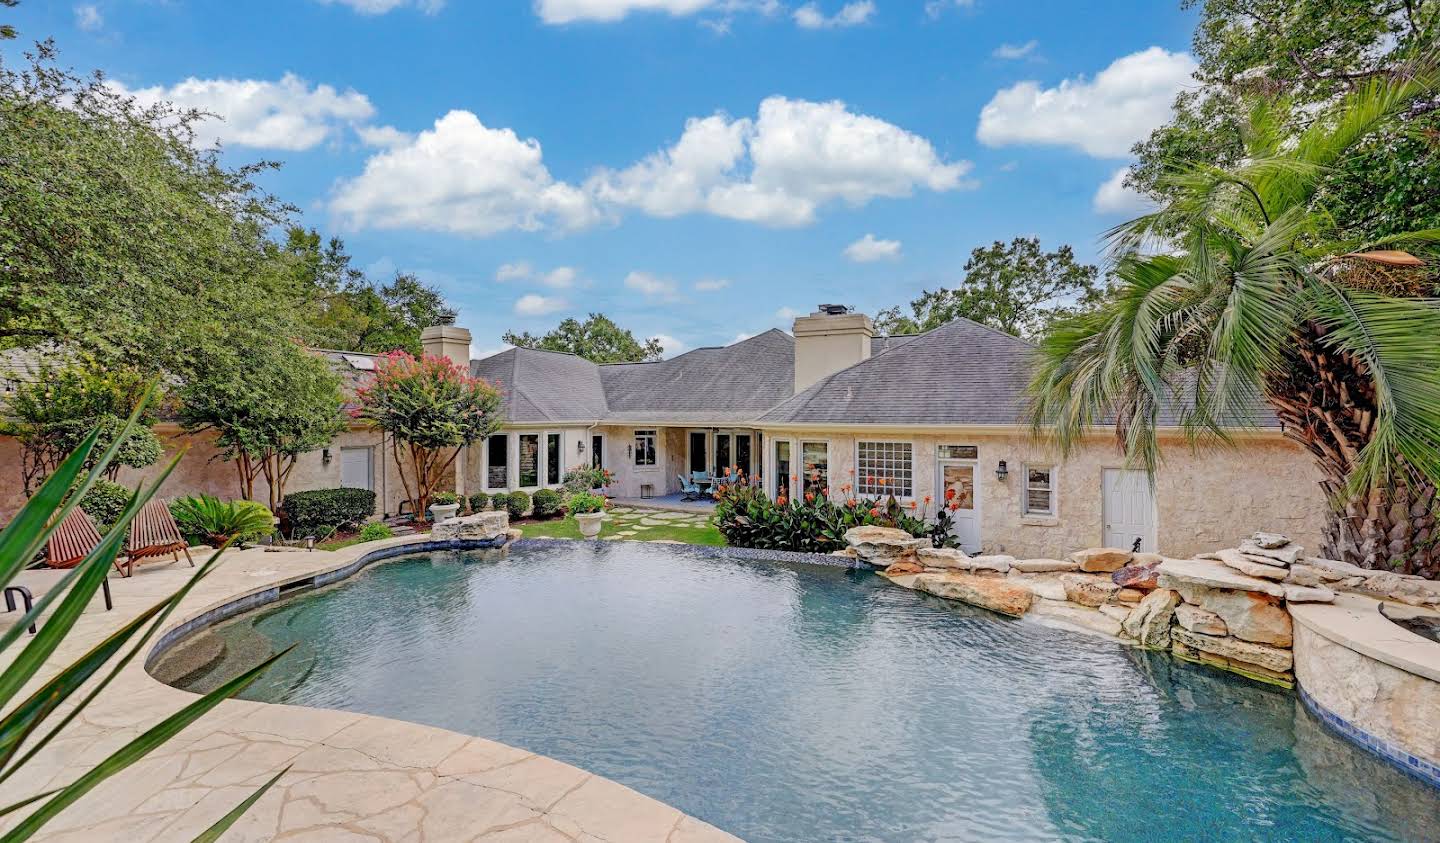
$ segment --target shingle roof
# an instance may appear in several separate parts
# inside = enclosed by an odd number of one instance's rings
[[[794,339],[782,331],[774,329],[729,346],[700,348],[660,362],[611,364],[598,367],[609,407],[609,419],[620,421],[750,421],[791,396],[794,388]]]
[[[889,350],[827,377],[761,416],[759,421],[772,423],[954,425],[1018,424],[1023,416],[1024,394],[1033,347],[1023,340],[962,318],[894,345]]]
[[[471,361],[471,375],[483,378],[499,388],[503,398],[506,418],[510,423],[593,422],[604,418],[607,412],[606,395],[601,386],[598,366],[590,361],[572,354],[521,348],[514,348],[485,358]]]

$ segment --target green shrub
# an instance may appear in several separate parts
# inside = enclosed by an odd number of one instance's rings
[[[479,512],[488,508],[490,500],[490,496],[484,492],[477,492],[469,495],[469,504],[472,512]]]
[[[434,494],[431,499],[431,505],[452,505],[461,503],[459,495],[452,491],[442,491]]]
[[[339,530],[359,527],[375,514],[376,497],[374,491],[351,488],[336,488],[289,493],[283,500],[281,510],[289,523],[290,534],[295,537],[314,536],[323,537]]]
[[[534,517],[538,519],[552,518],[560,513],[563,498],[559,491],[551,489],[539,489],[533,496]]]
[[[372,522],[366,524],[359,533],[358,537],[361,542],[367,542],[390,538],[394,535],[393,531],[389,525],[381,522]]]
[[[240,543],[256,540],[272,533],[274,517],[268,508],[254,501],[240,500],[226,502],[204,494],[178,499],[171,504],[171,510],[182,532],[188,537],[195,537],[213,547],[220,547],[233,538]]]
[[[607,507],[608,503],[604,497],[584,491],[572,495],[566,499],[566,507],[569,515],[590,514],[601,512]]]
[[[570,469],[564,476],[562,482],[565,491],[571,494],[588,491],[608,485],[613,479],[613,474],[605,469],[594,467],[580,466]]]
[[[531,500],[529,495],[522,491],[514,491],[505,496],[505,507],[512,519],[518,519],[524,516],[527,511],[531,508]]]
[[[103,479],[98,479],[91,488],[79,502],[79,506],[93,519],[99,531],[103,536],[120,516],[132,495],[132,491],[123,485]]]
[[[892,496],[887,501],[852,498],[840,504],[819,495],[807,494],[797,501],[782,496],[773,501],[760,489],[737,484],[718,493],[715,514],[716,525],[728,544],[740,547],[822,553],[828,553],[846,547],[845,532],[854,527],[867,525],[897,527],[917,537],[931,537],[933,528],[928,525],[917,508],[902,505]]]

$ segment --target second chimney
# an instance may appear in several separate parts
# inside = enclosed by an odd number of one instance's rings
[[[851,312],[850,308],[836,305],[820,305],[816,312],[796,319],[793,328],[795,343],[794,383],[796,394],[829,375],[867,359],[871,356],[871,343],[875,333],[873,321],[866,314]]]

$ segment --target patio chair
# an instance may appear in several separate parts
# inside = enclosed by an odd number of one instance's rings
[[[46,563],[50,568],[67,569],[75,567],[93,550],[100,544],[102,538],[90,517],[78,505],[70,511],[49,539],[46,546]]]
[[[701,499],[703,493],[698,483],[682,474],[677,476],[680,486],[681,500],[686,502],[697,501]]]
[[[126,564],[122,570],[117,559],[117,567],[125,577],[133,576],[135,563],[147,559],[167,555],[172,557],[172,562],[178,562],[180,554],[184,554],[191,567],[195,567],[193,559],[188,551],[188,547],[168,506],[162,501],[153,498],[141,509],[132,522],[126,546]]]

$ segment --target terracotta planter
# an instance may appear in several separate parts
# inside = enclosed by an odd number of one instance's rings
[[[595,539],[601,531],[604,513],[584,513],[574,515],[581,535],[587,539]]]

